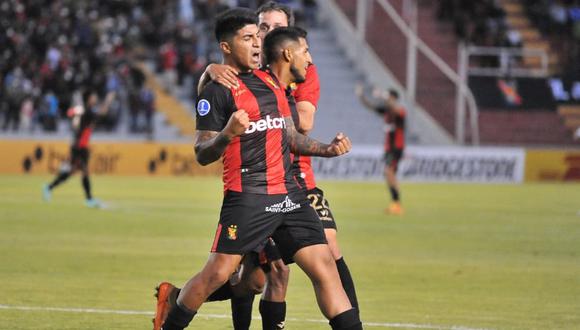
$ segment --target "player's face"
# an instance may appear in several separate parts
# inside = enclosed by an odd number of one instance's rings
[[[250,24],[237,31],[236,35],[233,38],[231,46],[231,55],[235,63],[243,70],[251,70],[259,68],[260,62],[261,44],[261,40],[258,33],[258,27],[254,24]]]
[[[284,12],[276,10],[273,10],[259,14],[259,30],[260,36],[263,40],[267,34],[276,28],[283,27],[288,27],[289,23],[286,15]]]
[[[301,83],[305,81],[306,72],[307,68],[312,62],[312,58],[310,53],[308,44],[305,38],[299,38],[299,44],[293,50],[293,60],[291,64],[290,69],[294,77],[295,83]]]

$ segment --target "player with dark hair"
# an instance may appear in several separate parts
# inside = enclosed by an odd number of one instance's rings
[[[255,17],[245,10],[237,9],[222,14],[216,22],[216,34],[226,63],[239,71],[238,89],[228,89],[214,82],[209,83],[200,96],[197,107],[197,131],[195,137],[196,158],[203,165],[217,161],[223,154],[225,194],[218,227],[209,259],[202,271],[188,281],[179,294],[176,305],[172,307],[162,327],[163,330],[183,329],[187,326],[201,305],[211,293],[227,282],[244,255],[256,250],[276,229],[283,228],[294,246],[281,246],[281,251],[292,254],[294,260],[312,280],[320,308],[334,329],[362,329],[358,313],[351,305],[340,283],[338,272],[328,261],[332,259],[320,222],[303,193],[293,179],[290,152],[327,157],[338,156],[350,150],[350,140],[341,133],[337,135],[331,144],[324,144],[296,132],[282,84],[288,85],[295,78],[287,62],[282,65],[278,75],[279,79],[267,72],[259,70],[261,44]],[[300,72],[305,72],[308,64],[307,53],[296,53],[292,61]]]
[[[44,186],[43,191],[43,197],[45,201],[50,201],[52,196],[52,190],[67,180],[72,175],[80,170],[82,173],[82,184],[86,199],[86,206],[96,208],[102,207],[100,201],[92,197],[88,166],[90,154],[89,147],[89,142],[95,122],[100,117],[104,116],[108,109],[110,102],[110,98],[106,100],[102,106],[98,110],[98,96],[95,91],[90,89],[83,92],[82,97],[82,105],[78,105],[68,110],[67,115],[72,119],[73,137],[73,142],[70,149],[69,163],[62,165],[60,171],[52,182]]]
[[[272,1],[268,1],[258,8],[257,13],[259,20],[259,27],[262,41],[267,33],[278,27],[294,26],[294,16],[292,10],[288,6]],[[239,72],[233,67],[228,65],[212,63],[208,65],[199,82],[198,87],[198,95],[201,91],[210,80],[221,84],[228,88],[233,88],[238,87],[238,81],[237,76]]]
[[[296,173],[295,178],[307,194],[312,206],[316,211],[323,225],[326,237],[336,263],[343,287],[347,294],[352,306],[358,309],[358,303],[353,280],[348,267],[340,251],[337,239],[337,227],[327,201],[322,190],[317,187],[311,165],[310,157],[296,155],[294,163]],[[267,274],[268,281],[261,299],[259,308],[264,329],[281,329],[284,323],[286,312],[285,298],[289,275],[289,268],[281,261],[271,256]],[[312,130],[316,108],[320,94],[320,85],[316,66],[312,64],[308,66],[306,74],[292,85],[291,95],[294,121],[299,132],[307,134]],[[272,58],[269,63],[277,61],[272,54],[281,54],[280,49],[272,46],[278,38],[282,38],[290,31],[278,32],[273,35],[268,34],[278,27],[286,27],[294,21],[292,11],[287,7],[272,1],[265,4],[258,9],[260,35],[263,40],[268,39],[270,44],[263,47],[264,58]],[[233,296],[231,301],[234,329],[248,329],[251,321],[252,304],[254,299],[254,293],[245,295]],[[205,77],[211,76],[213,81],[217,82],[229,88],[237,88],[237,70],[226,64],[210,64],[206,70]],[[161,300],[157,304],[162,306],[158,314],[163,315],[164,300],[174,288],[167,282],[160,284],[158,296]],[[306,42],[306,31],[297,28],[290,34],[295,33]],[[260,291],[260,280],[255,278],[252,283],[253,291]],[[200,90],[205,82],[201,81]],[[270,252],[270,256],[277,254]],[[247,278],[253,277],[246,274]]]
[[[405,144],[405,124],[406,112],[403,106],[399,102],[399,94],[395,89],[390,89],[386,92],[381,92],[377,89],[373,93],[380,98],[379,104],[375,104],[365,97],[362,85],[356,85],[355,92],[365,107],[384,117],[386,134],[385,139],[385,153],[384,157],[385,163],[385,167],[384,171],[387,185],[391,195],[392,201],[386,210],[387,213],[394,215],[402,215],[404,211],[401,204],[400,191],[398,181],[396,175],[399,163],[403,156]]]

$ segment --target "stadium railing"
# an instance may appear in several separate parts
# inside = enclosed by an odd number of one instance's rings
[[[370,48],[365,39],[369,13],[369,6],[373,6],[372,11],[375,16],[377,11],[390,20],[390,24],[398,29],[397,33],[401,33],[407,45],[406,56],[406,83],[405,94],[407,103],[414,108],[419,107],[415,98],[417,89],[418,75],[417,55],[420,54],[439,70],[455,86],[456,94],[454,118],[455,116],[454,142],[465,145],[468,136],[471,144],[479,145],[479,130],[478,115],[479,111],[473,94],[467,84],[466,80],[454,70],[419,37],[416,30],[417,12],[415,1],[405,1],[403,5],[410,23],[405,22],[405,20],[389,2],[385,0],[370,1],[366,0],[357,0],[353,25],[355,30],[356,43],[342,43],[348,55],[359,63],[361,71],[371,76],[375,75],[376,66],[368,65],[372,62],[366,60],[375,56],[369,55],[366,50]],[[333,20],[338,19],[337,10],[333,10],[337,5],[335,0],[321,2],[320,7],[328,12],[333,12],[326,17]],[[415,112],[411,121],[420,119],[421,113]],[[396,31],[389,31],[384,33],[392,34]],[[397,87],[402,87],[403,83],[399,82]],[[469,113],[469,125],[467,125],[467,117]],[[465,131],[467,126],[470,132]],[[402,45],[393,45],[399,47]]]

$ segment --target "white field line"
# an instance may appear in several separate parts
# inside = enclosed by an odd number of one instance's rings
[[[151,311],[118,310],[106,309],[80,308],[45,307],[31,306],[20,306],[4,305],[0,304],[0,310],[38,311],[45,312],[89,313],[100,314],[135,315],[143,315],[152,316],[155,314]],[[441,326],[426,324],[400,323],[363,322],[363,325],[369,327],[396,328],[421,329],[454,330],[488,330],[490,329],[478,328],[474,328],[462,326]],[[203,314],[201,313],[196,316],[197,318],[214,319],[227,319],[231,318],[231,315],[218,314]],[[325,324],[329,321],[320,319],[310,319],[288,318],[285,321],[296,322],[321,323]],[[253,319],[259,320],[259,317],[253,317]]]

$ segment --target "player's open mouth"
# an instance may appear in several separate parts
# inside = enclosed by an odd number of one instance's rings
[[[260,62],[260,52],[253,52],[252,55],[252,59],[257,62]]]

